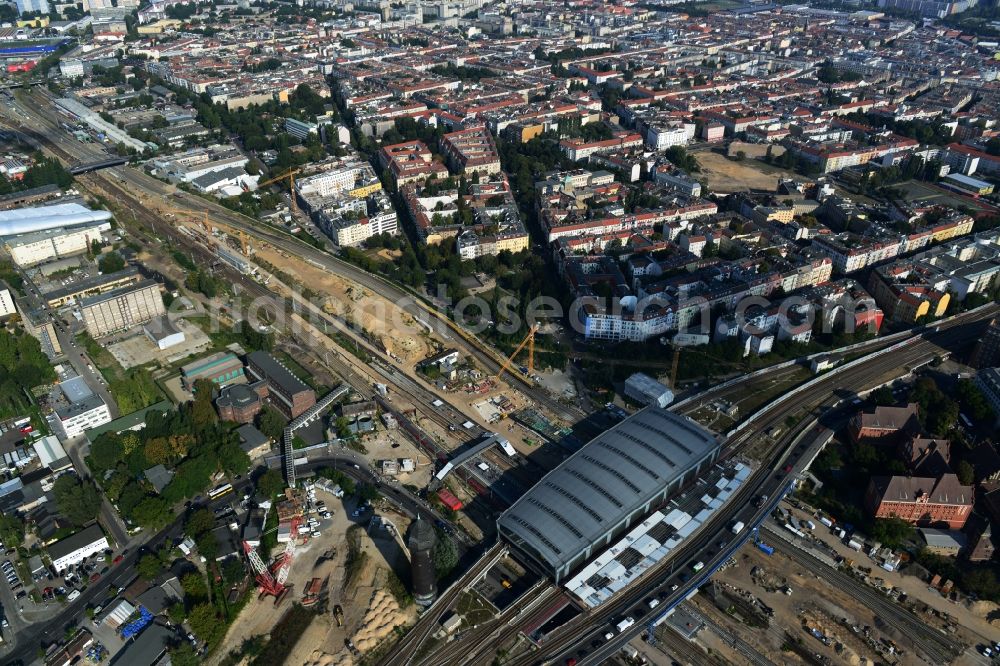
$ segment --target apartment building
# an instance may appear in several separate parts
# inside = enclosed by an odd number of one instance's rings
[[[16,314],[17,310],[9,289],[0,289],[0,317],[5,317],[11,315]]]
[[[422,141],[416,140],[383,147],[379,154],[380,165],[384,168],[388,169],[397,188],[409,183],[420,183],[432,176],[440,178],[447,178],[449,174],[447,167],[433,159],[432,153]]]
[[[151,280],[144,280],[136,284],[116,289],[107,293],[86,298],[80,301],[80,310],[88,333],[95,338],[126,330],[133,326],[145,323],[155,318],[166,314],[158,283]]]
[[[500,158],[492,134],[485,126],[480,126],[446,134],[441,138],[440,149],[442,154],[451,168],[454,172],[469,175],[477,172],[488,175],[495,175],[501,172]]]
[[[86,297],[106,293],[115,289],[136,284],[143,279],[136,267],[129,266],[117,272],[94,276],[73,282],[68,285],[42,293],[48,306],[52,308],[58,308],[68,304],[74,303]]]
[[[980,390],[992,409],[997,421],[1000,421],[1000,368],[993,367],[981,369],[977,372],[976,379],[976,385]]]
[[[50,422],[63,440],[73,439],[84,434],[86,430],[108,423],[112,420],[108,406],[101,397],[95,394],[91,394],[83,398],[55,410]]]
[[[869,291],[890,321],[911,324],[916,323],[918,319],[929,316],[944,316],[952,297],[948,289],[949,279],[916,262],[908,261],[898,261],[886,266],[879,267],[872,272],[869,281]]]
[[[628,149],[642,147],[644,142],[642,135],[637,133],[620,133],[612,139],[593,141],[589,142],[578,138],[567,139],[560,141],[560,147],[570,160],[577,161],[588,158],[593,155],[623,152]]]
[[[353,160],[345,160],[323,165],[323,171],[296,180],[295,184],[297,194],[304,199],[329,198],[346,194],[358,198],[362,198],[382,188],[380,183],[370,164]]]
[[[374,214],[353,219],[347,218],[340,218],[329,223],[324,230],[329,229],[328,233],[338,246],[345,247],[351,247],[359,245],[372,236],[383,234],[397,235],[399,230],[397,213],[390,207],[386,210],[379,210]]]

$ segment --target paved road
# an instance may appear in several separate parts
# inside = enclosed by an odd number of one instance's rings
[[[125,524],[105,494],[101,492],[102,502],[99,517],[101,523],[110,534],[119,549],[129,547],[130,538]],[[84,461],[85,452],[83,449],[89,444],[85,435],[64,442],[64,447],[79,475],[85,478],[90,476],[89,468]]]

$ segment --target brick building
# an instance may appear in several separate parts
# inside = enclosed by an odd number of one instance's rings
[[[269,394],[268,388],[265,382],[257,382],[251,385],[245,384],[236,384],[224,387],[216,401],[216,406],[218,410],[220,419],[239,423],[251,423],[263,407],[263,401]]]
[[[872,477],[866,495],[866,506],[876,518],[898,517],[912,524],[923,527],[942,527],[953,530],[962,528],[971,513],[973,505],[973,487],[962,485],[955,474],[944,474],[940,478],[895,476],[889,477]]]
[[[268,391],[268,399],[287,417],[293,420],[316,403],[315,392],[270,354],[262,351],[254,351],[247,356],[247,368],[254,379],[265,383]]]
[[[889,406],[879,406],[872,409],[862,409],[849,420],[848,429],[852,440],[856,443],[863,439],[874,440],[882,440],[895,439],[899,433],[919,432],[918,407],[916,403],[910,403],[903,407]]]

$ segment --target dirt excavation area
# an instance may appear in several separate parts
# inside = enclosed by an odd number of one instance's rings
[[[774,190],[780,177],[797,178],[801,181],[801,176],[766,164],[749,156],[742,161],[737,161],[715,152],[699,151],[695,154],[702,172],[697,175],[706,177],[709,190],[713,192],[727,193],[751,189]]]
[[[407,533],[410,519],[386,506],[376,506],[375,510],[365,510],[353,499],[331,500],[329,496],[324,498],[333,512],[332,524],[323,528],[322,535],[298,546],[287,580],[293,587],[280,606],[275,608],[272,597],[251,600],[233,624],[210,663],[218,663],[233,650],[237,650],[249,638],[269,635],[295,603],[305,603],[315,613],[283,661],[287,664],[312,664],[318,666],[351,666],[360,663],[361,657],[387,645],[396,629],[412,624],[416,618],[416,608],[408,598],[402,605],[393,594],[409,589],[409,561],[397,535]]]
[[[880,663],[910,665],[925,664],[923,656],[912,650],[908,638],[881,622],[872,612],[849,594],[834,587],[778,552],[769,556],[749,544],[736,553],[733,563],[713,576],[713,584],[692,600],[699,611],[715,623],[734,633],[777,663],[807,663],[798,651],[821,657],[825,663],[858,666]],[[711,629],[705,628],[697,640],[721,652],[733,663],[742,663],[746,660],[723,641],[716,641]]]
[[[433,338],[425,325],[393,303],[361,285],[343,279],[297,257],[290,256],[270,246],[255,249],[254,261],[266,269],[272,267],[278,271],[278,277],[284,281],[290,278],[307,289],[319,295],[320,300],[318,304],[326,312],[354,323],[378,338],[390,353],[406,362],[413,363],[433,354],[444,343]]]

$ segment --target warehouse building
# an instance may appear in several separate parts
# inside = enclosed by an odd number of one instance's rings
[[[525,562],[558,583],[637,522],[711,467],[719,455],[720,443],[716,436],[689,419],[653,405],[645,408],[596,437],[542,479],[498,519],[498,533]]]
[[[70,536],[55,543],[47,549],[52,562],[52,568],[57,572],[62,572],[71,566],[80,562],[84,559],[109,548],[109,544],[99,525],[94,524]]]
[[[195,383],[201,379],[208,380],[221,387],[237,382],[241,382],[245,380],[243,363],[233,354],[229,352],[218,352],[193,361],[181,367],[182,386],[189,391],[193,391]]]
[[[95,338],[126,330],[136,325],[142,324],[165,314],[165,309],[158,285],[154,280],[144,280],[136,284],[116,289],[104,294],[87,298],[80,301],[81,313],[88,333]]]
[[[635,373],[626,379],[623,390],[623,395],[630,400],[643,406],[654,404],[660,407],[664,408],[672,402],[674,398],[673,392],[667,387],[652,377],[643,373]]]
[[[104,233],[110,230],[110,222],[100,222],[69,228],[49,229],[23,234],[7,239],[6,246],[13,262],[21,267],[29,267],[47,261],[85,253],[94,241],[101,241]]]

